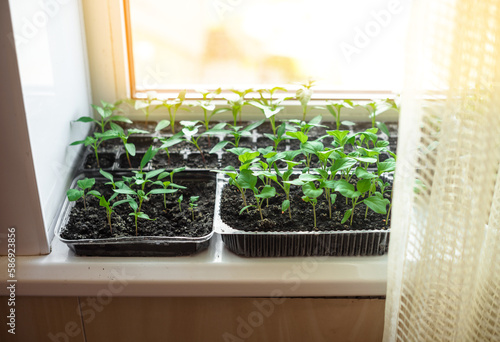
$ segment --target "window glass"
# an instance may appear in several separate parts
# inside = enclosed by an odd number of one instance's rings
[[[129,0],[131,33],[133,48],[135,83],[136,90],[193,88],[214,86],[231,87],[249,87],[257,85],[274,85],[305,81],[310,78],[315,79],[322,88],[337,90],[385,90],[398,91],[402,86],[405,37],[411,4],[410,0],[214,0]]]

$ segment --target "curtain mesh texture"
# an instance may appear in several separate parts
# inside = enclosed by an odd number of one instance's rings
[[[500,0],[414,0],[413,14],[407,48],[407,69],[400,122],[390,247],[384,341],[500,341],[500,192]]]

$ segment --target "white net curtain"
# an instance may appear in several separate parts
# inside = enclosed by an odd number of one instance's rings
[[[500,341],[500,102],[500,0],[419,0],[415,2],[408,47],[407,71],[400,122],[399,141],[390,250],[384,341]]]

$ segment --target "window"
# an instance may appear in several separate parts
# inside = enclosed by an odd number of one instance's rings
[[[336,1],[328,0],[198,0],[194,1],[156,0],[124,0],[128,48],[131,94],[151,90],[164,91],[168,90],[224,87],[246,88],[269,85],[288,85],[311,78],[318,81],[318,88],[334,91],[398,91],[402,85],[404,44],[411,1],[385,0]]]

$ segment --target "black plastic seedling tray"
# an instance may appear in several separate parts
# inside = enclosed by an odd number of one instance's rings
[[[214,233],[213,226],[209,234],[199,237],[186,237],[180,236],[176,237],[156,236],[136,236],[101,239],[89,239],[69,240],[61,237],[61,231],[66,225],[69,219],[69,215],[75,202],[69,202],[66,197],[63,204],[58,218],[56,222],[55,232],[56,236],[72,250],[76,254],[82,256],[119,256],[123,257],[130,256],[178,256],[191,255],[199,252],[207,248]],[[183,180],[199,182],[205,182],[214,181],[214,187],[216,176],[214,173],[200,171],[189,171],[176,174],[176,180]],[[82,174],[74,179],[71,188],[75,188],[77,181],[86,176]],[[121,173],[115,173],[116,177]]]

